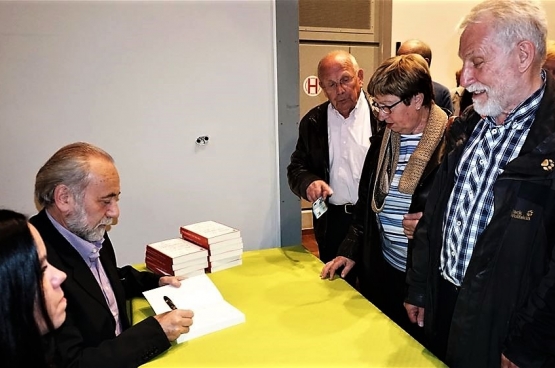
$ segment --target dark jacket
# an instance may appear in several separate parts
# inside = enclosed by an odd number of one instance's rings
[[[552,78],[548,77],[546,89],[528,136],[517,158],[509,162],[494,184],[494,213],[490,222],[478,239],[460,289],[452,320],[447,352],[446,363],[453,367],[499,367],[502,352],[514,363],[521,367],[555,366],[555,170],[555,91]],[[437,296],[443,217],[454,182],[455,170],[467,141],[480,116],[470,108],[452,125],[451,132],[457,136],[453,141],[456,146],[443,162],[439,170],[422,219],[417,227],[413,252],[413,267],[408,271],[407,280],[409,287],[408,302],[425,308],[425,327],[429,335],[434,338],[436,310],[442,306]]]
[[[376,214],[371,208],[370,204],[374,186],[376,170],[384,131],[383,130],[371,138],[371,145],[365,160],[359,186],[359,198],[354,210],[353,222],[345,239],[340,246],[338,254],[353,260],[358,264],[363,266],[358,270],[362,276],[359,279],[361,293],[369,298],[367,291],[372,287],[372,280],[373,262],[378,257],[382,257],[382,241],[376,218]],[[446,141],[445,134],[430,159],[421,177],[413,195],[409,211],[411,213],[423,211],[428,196],[432,185],[435,174],[446,152]],[[408,242],[408,251],[410,255],[412,245],[412,241]]]
[[[329,184],[330,175],[329,170],[330,170],[328,137],[328,115],[327,110],[330,102],[328,101],[311,109],[301,120],[299,126],[299,134],[295,150],[292,154],[290,163],[287,168],[287,175],[290,188],[295,195],[307,199],[306,192],[307,188],[313,181],[322,180]],[[313,218],[314,230],[316,239],[321,245],[326,231],[327,221],[327,213],[324,213],[319,219]],[[370,111],[370,122],[372,135],[376,134],[378,130],[376,120]],[[371,108],[367,93],[365,93],[370,110]]]
[[[160,277],[148,272],[139,272],[130,266],[117,268],[114,250],[107,233],[100,254],[100,259],[112,286],[118,306],[123,332],[116,338],[115,333],[115,321],[103,295],[102,291],[89,268],[80,255],[52,224],[44,210],[29,220],[36,227],[45,243],[49,263],[66,273],[68,277],[62,285],[67,302],[66,321],[54,334],[57,358],[61,360],[57,366],[64,367],[116,368],[129,367],[138,367],[169,348],[170,344],[160,325],[154,318],[150,317],[131,327],[126,306],[126,300],[135,297],[142,296],[142,291],[158,287],[158,281]]]

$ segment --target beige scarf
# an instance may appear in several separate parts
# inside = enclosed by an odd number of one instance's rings
[[[420,141],[417,146],[414,152],[410,157],[406,167],[400,179],[399,186],[399,192],[412,195],[430,159],[443,136],[448,120],[446,113],[437,105],[432,104],[429,116]],[[371,203],[372,210],[377,213],[383,210],[385,199],[389,192],[390,185],[396,170],[399,156],[400,144],[400,134],[394,132],[388,128],[385,129],[379,154]]]

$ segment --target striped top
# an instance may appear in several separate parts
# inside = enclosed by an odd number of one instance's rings
[[[389,192],[386,198],[382,212],[377,214],[378,225],[381,231],[382,239],[382,251],[385,259],[391,266],[400,271],[406,272],[407,248],[408,240],[403,231],[402,222],[404,214],[408,213],[412,199],[412,195],[408,194],[400,193],[398,189],[400,179],[406,167],[410,157],[415,150],[422,136],[422,133],[411,135],[401,135],[400,150],[397,167],[391,184]]]

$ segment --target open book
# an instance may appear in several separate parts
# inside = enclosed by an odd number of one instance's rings
[[[171,310],[170,306],[166,302],[164,297],[169,298],[178,309],[189,309],[194,312],[193,323],[188,333],[181,335],[177,340],[177,344],[186,341],[235,325],[245,322],[245,315],[236,308],[224,300],[220,292],[207,275],[203,274],[182,280],[179,288],[168,285],[143,292],[143,294],[157,315]]]

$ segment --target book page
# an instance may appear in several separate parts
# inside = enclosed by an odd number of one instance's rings
[[[169,297],[178,309],[194,309],[200,307],[213,304],[223,300],[222,295],[207,275],[203,274],[181,280],[181,286],[178,288],[168,285],[160,287],[143,292],[143,294],[157,315],[171,310],[164,300],[164,296]]]
[[[165,296],[170,298],[174,305],[179,309],[189,309],[194,312],[193,323],[189,332],[180,336],[176,341],[179,343],[198,337],[241,323],[245,322],[245,315],[239,310],[224,300],[221,294],[217,288],[206,274],[203,274],[182,280],[179,288],[168,285],[157,288],[144,292],[143,294],[157,315],[172,310],[164,299]]]

